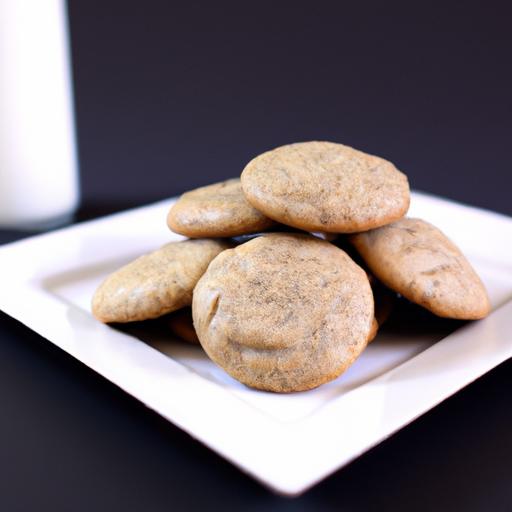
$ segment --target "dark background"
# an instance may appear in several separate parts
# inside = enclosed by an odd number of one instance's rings
[[[510,148],[511,142],[512,84],[510,11],[506,2],[308,2],[251,2],[85,1],[69,1],[83,198],[80,219],[172,196],[192,187],[239,174],[246,162],[260,152],[293,141],[323,139],[345,143],[388,158],[409,176],[413,187],[512,215]],[[0,510],[8,510],[263,510],[510,510],[512,461],[512,363],[502,365],[295,501],[276,497],[180,431],[18,323],[0,313]],[[22,235],[0,232],[0,243]]]
[[[512,83],[510,10],[505,10],[506,2],[427,2],[296,2],[255,2],[83,1],[75,0],[70,5],[78,127],[84,203],[142,203],[174,195],[190,188],[239,174],[248,161],[262,151],[287,143],[314,139],[338,141],[389,159],[408,175],[415,188],[512,214],[510,197],[496,193],[511,186],[510,147],[511,143]]]

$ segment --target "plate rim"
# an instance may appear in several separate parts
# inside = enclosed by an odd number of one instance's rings
[[[408,424],[471,382],[512,356],[512,342],[504,333],[512,331],[512,298],[493,311],[486,319],[466,325],[400,365],[327,403],[312,415],[284,424],[234,397],[217,384],[210,382],[178,362],[128,335],[116,331],[95,321],[92,316],[75,306],[76,311],[70,315],[70,305],[50,293],[46,286],[49,270],[60,264],[62,270],[73,269],[73,259],[81,249],[81,235],[94,236],[107,232],[113,223],[169,206],[174,198],[81,223],[56,231],[0,246],[0,277],[7,284],[0,288],[0,309],[70,354],[218,453],[274,491],[289,496],[298,495]],[[512,235],[512,218],[430,195],[414,192],[414,200],[436,203],[444,208],[460,210],[476,219],[507,226],[507,231]],[[400,413],[387,410],[361,411],[358,405],[367,401],[400,400]],[[485,347],[472,347],[481,352],[476,362],[453,356],[461,345],[471,346],[483,335],[486,339]],[[439,355],[452,357],[443,367],[448,376],[432,378],[432,374],[418,375],[418,368],[435,365]],[[35,250],[41,255],[48,254],[30,274],[23,273],[23,267],[12,263],[27,262]],[[74,240],[69,249],[57,255],[48,250],[64,238]],[[408,377],[414,396],[405,395],[398,382],[412,371],[415,378]],[[186,390],[181,396],[161,396],[162,381],[173,391],[184,385]],[[258,430],[257,442],[249,443],[237,433]],[[127,355],[113,367],[105,361],[120,350]],[[224,415],[232,415],[233,410],[242,410],[226,429]],[[137,361],[143,352],[152,366],[137,367]],[[109,250],[90,258],[92,264],[101,262]],[[345,440],[345,445],[336,444],[340,431],[340,424]],[[189,405],[195,403],[202,404],[199,411]],[[60,323],[48,322],[49,318],[58,319]],[[291,461],[295,470],[288,471]]]

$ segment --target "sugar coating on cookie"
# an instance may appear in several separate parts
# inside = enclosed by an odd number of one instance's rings
[[[313,141],[282,146],[258,156],[248,163],[241,176],[243,190],[249,202],[267,216],[279,222],[308,231],[351,233],[379,227],[402,217],[408,210],[410,198],[408,180],[393,164],[383,159],[337,143]]]
[[[373,230],[351,236],[350,240],[363,258],[370,269],[385,285],[441,317],[470,320],[486,317],[490,310],[489,299],[484,285],[470,264],[458,248],[437,228],[422,219],[404,218],[392,224]]]
[[[273,233],[256,238],[231,250],[225,251],[213,260],[195,288],[192,307],[194,324],[201,344],[211,359],[239,381],[254,388],[277,392],[301,391],[316,387],[337,377],[352,364],[366,346],[374,315],[373,297],[366,273],[349,258],[345,252],[331,244],[308,235]]]
[[[236,178],[203,187],[184,193],[171,208],[168,214],[167,221],[169,228],[173,231],[192,238],[209,237],[231,237],[266,230],[275,223],[249,204],[242,191],[240,179]]]
[[[193,288],[206,269],[211,260],[230,245],[222,241],[210,240],[187,240],[179,242],[172,242],[151,253],[142,256],[113,273],[99,286],[94,295],[92,303],[92,312],[97,319],[106,323],[139,321],[158,317],[170,312],[191,304]]]

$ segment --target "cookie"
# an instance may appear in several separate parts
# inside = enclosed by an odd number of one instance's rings
[[[420,219],[404,218],[392,224],[373,230],[351,236],[350,240],[363,258],[370,269],[380,281],[393,290],[437,315],[443,317],[467,320],[483,318],[490,312],[490,305],[486,289],[477,274],[461,252],[439,229]]]
[[[347,233],[359,232],[384,225],[404,216],[409,206],[409,187],[407,177],[395,168],[393,164],[381,158],[370,155],[341,144],[314,141],[287,145],[259,155],[246,165],[241,177],[243,190],[249,202],[267,216],[279,222],[308,231]]]
[[[173,334],[186,341],[193,344],[200,344],[193,324],[191,307],[185,307],[166,316],[165,321],[166,325]]]
[[[274,222],[252,207],[246,199],[242,191],[240,179],[237,178],[203,187],[184,193],[172,207],[168,213],[167,222],[170,229],[175,232],[192,238],[213,237],[231,237],[265,230],[273,226]]]
[[[92,303],[92,312],[97,319],[106,323],[139,321],[158,317],[170,312],[191,304],[193,288],[206,269],[211,260],[221,252],[230,247],[226,242],[213,240],[189,240],[178,242],[172,242],[151,253],[142,256],[110,275],[100,286],[95,293]]]
[[[308,235],[297,234],[271,233],[254,239],[233,249],[223,252],[213,260],[195,288],[192,307],[194,324],[201,344],[211,359],[236,379],[253,388],[277,392],[291,392],[314,388],[337,377],[350,366],[366,346],[373,319],[373,297],[366,273],[349,258],[344,251],[327,242]]]

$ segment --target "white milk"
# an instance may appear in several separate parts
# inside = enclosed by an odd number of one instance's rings
[[[0,227],[41,227],[56,224],[71,216],[78,203],[78,182],[67,27],[67,15],[64,0],[0,0]]]

